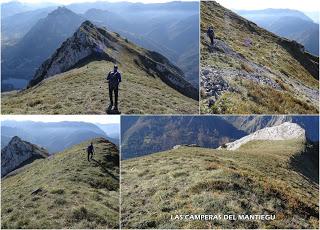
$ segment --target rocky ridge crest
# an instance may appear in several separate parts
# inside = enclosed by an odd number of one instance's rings
[[[298,125],[299,124],[288,122],[284,122],[284,123],[276,126],[264,128],[244,137],[233,142],[227,143],[224,145],[219,147],[219,149],[236,150],[242,145],[255,140],[282,140],[301,139],[305,140],[306,139],[305,134],[305,130]]]
[[[6,175],[12,171],[18,168],[28,161],[32,161],[36,159],[43,158],[45,158],[49,156],[49,154],[46,150],[28,142],[21,140],[18,136],[14,136],[11,140],[8,145],[1,150],[1,177],[5,176]]]

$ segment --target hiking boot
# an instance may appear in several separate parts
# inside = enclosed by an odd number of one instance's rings
[[[114,106],[113,110],[116,111],[118,111],[118,107],[116,106]]]
[[[111,104],[110,103],[107,110],[112,110],[113,105]]]

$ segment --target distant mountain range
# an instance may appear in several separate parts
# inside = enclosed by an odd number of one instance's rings
[[[298,124],[305,130],[308,141],[317,142],[319,139],[319,121],[317,116],[220,116],[216,117],[204,116],[179,116],[181,117],[169,116],[162,117],[154,116],[143,117],[129,116],[121,118],[121,141],[122,159],[136,157],[173,148],[176,145],[194,144],[208,148],[216,148],[228,142],[231,142],[263,128],[278,125],[287,122],[292,122]]]
[[[242,10],[236,11],[238,14],[256,23],[260,26],[280,36],[288,38],[296,41],[300,43],[305,46],[305,49],[314,55],[319,56],[319,24],[315,22],[304,13],[296,10],[282,9],[266,9],[264,10]]]
[[[198,87],[198,60],[199,56],[198,51],[199,36],[198,32],[199,18],[197,2],[177,2],[158,4],[138,4],[125,2],[117,3],[100,2],[98,3],[89,3],[73,4],[55,9],[54,6],[48,6],[22,11],[20,4],[11,4],[5,3],[3,8],[10,8],[13,13],[5,14],[2,18],[2,40],[3,44],[2,51],[2,90],[7,91],[15,89],[20,89],[26,86],[28,80],[32,78],[40,64],[49,57],[52,52],[59,47],[64,40],[71,35],[84,20],[89,19],[96,24],[106,26],[109,31],[114,31],[143,47],[149,49],[159,52],[168,58],[175,64],[179,66],[184,72],[187,80],[192,83],[194,87]]]
[[[119,139],[115,137],[112,138],[107,136],[105,132],[97,126],[93,124],[84,122],[50,122],[46,123],[42,122],[24,121],[14,121],[6,120],[1,123],[1,148],[3,148],[8,144],[12,137],[17,136],[24,140],[45,148],[51,154],[61,151],[67,148],[86,140],[98,137],[102,137],[107,139],[114,143],[114,144],[119,145]]]
[[[45,60],[58,48],[65,39],[72,35],[84,20],[82,17],[63,7],[60,7],[48,14],[48,16],[39,20],[17,43],[12,46],[4,47],[2,54],[2,79],[7,81],[15,86],[13,80],[22,79],[29,81],[34,75],[36,70],[41,64]],[[7,88],[4,84],[4,90]]]
[[[1,3],[1,19],[4,18],[8,17],[21,13],[28,12],[39,9],[43,8],[56,6],[56,4],[52,3],[45,2],[39,3],[29,3],[18,1],[11,1],[9,2]]]

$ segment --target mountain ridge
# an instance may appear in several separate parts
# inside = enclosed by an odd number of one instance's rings
[[[114,63],[118,65],[123,78],[120,88],[119,106],[123,113],[159,113],[192,113],[197,111],[198,90],[185,80],[183,72],[165,57],[156,52],[147,50],[138,46],[116,33],[109,32],[104,28],[98,27],[86,20],[71,37],[64,42],[48,60],[43,63],[30,83],[28,88],[22,91],[3,94],[2,109],[4,113],[18,110],[22,113],[61,114],[105,114],[108,102],[106,74],[112,70]]]
[[[259,130],[255,132],[241,138],[233,142],[227,143],[225,143],[222,147],[221,145],[218,149],[236,150],[238,149],[243,145],[249,142],[260,140],[258,141],[264,140],[262,141],[270,140],[268,141],[277,140],[284,140],[299,139],[306,140],[305,131],[305,130],[295,123],[285,122],[277,126],[267,127]]]
[[[252,22],[223,7],[214,1],[201,3],[201,96],[201,113],[226,114],[313,114],[318,112],[319,88],[318,72],[319,68],[318,58],[306,52],[301,44],[278,36],[258,26]],[[211,24],[214,28],[216,35],[215,44],[211,47],[205,31]]]
[[[316,142],[319,138],[318,124],[319,124],[318,116],[267,116],[222,116],[212,117],[204,116],[160,117],[155,116],[151,117],[141,117],[137,116],[123,117],[121,120],[121,135],[122,159],[126,159],[143,156],[152,153],[171,149],[177,145],[197,145],[204,148],[217,148],[229,142],[235,141],[260,130],[270,127],[275,127],[287,122],[296,124],[304,130],[307,141]]]
[[[2,215],[1,228],[68,228],[87,229],[102,228],[115,229],[119,228],[119,150],[115,145],[103,138],[95,138],[91,140],[83,142],[53,156],[48,158],[35,161],[19,172],[4,179],[1,183],[1,188],[2,198],[1,202],[2,210]],[[92,142],[95,148],[95,154],[91,162],[87,161],[86,147]],[[22,211],[21,207],[26,207]]]
[[[117,42],[120,37],[113,36],[112,34],[101,28],[97,27],[88,20],[82,23],[82,24],[72,37],[66,40],[47,61],[45,61],[37,71],[34,77],[30,82],[28,87],[34,86],[42,80],[50,76],[62,73],[67,71],[78,65],[82,62],[86,62],[87,59],[91,60],[93,59],[109,61],[113,63],[121,62],[113,52],[117,52],[118,48]],[[153,51],[145,51],[145,56],[141,55],[129,47],[125,47],[131,52],[138,55],[139,60],[135,60],[136,63],[140,63],[146,72],[157,75],[164,82],[177,90],[183,94],[196,100],[198,99],[197,90],[183,79],[183,72],[179,69],[171,64],[165,57],[160,54]],[[108,52],[109,49],[113,50]]]
[[[122,228],[151,228],[174,229],[182,228],[199,229],[217,228],[226,229],[246,228],[250,229],[257,228],[263,229],[286,228],[317,228],[319,220],[319,195],[318,165],[315,159],[320,156],[316,150],[307,152],[305,143],[301,140],[294,139],[290,140],[264,141],[253,141],[242,146],[239,150],[231,152],[230,151],[195,147],[182,147],[163,152],[156,153],[145,156],[122,161],[122,178],[121,183],[122,191]],[[275,220],[265,221],[253,220],[249,221],[245,220],[195,220],[177,219],[173,221],[167,221],[169,216],[175,217],[179,213],[212,213],[223,216],[227,213],[235,213],[235,215],[245,213],[262,213],[266,215],[276,215]],[[138,192],[141,196],[135,196]],[[137,207],[136,203],[142,204]]]
[[[295,40],[300,43],[304,45],[305,49],[310,53],[316,56],[319,56],[319,24],[316,23],[309,17],[304,13],[300,11],[295,10],[283,9],[265,9],[267,10],[239,11],[235,11],[242,16],[256,23],[260,26],[280,36],[285,37],[289,39]]]
[[[180,117],[161,117],[128,117],[122,118],[121,124],[121,139],[122,159],[134,158],[152,153],[172,149],[175,145],[194,144],[209,148],[215,148],[226,142],[240,138],[247,134],[243,131],[239,130],[219,117],[184,116]]]
[[[12,171],[21,167],[27,164],[29,164],[38,159],[45,158],[49,156],[49,153],[43,148],[37,146],[26,141],[21,140],[18,136],[14,136],[10,141],[7,146],[6,146],[2,149],[1,150],[1,177],[5,176],[6,175]]]

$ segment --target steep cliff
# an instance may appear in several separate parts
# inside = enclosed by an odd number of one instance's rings
[[[8,145],[1,150],[1,177],[2,177],[14,170],[37,159],[44,158],[48,157],[49,153],[44,149],[25,141],[21,140],[19,137],[15,136],[11,140]]]

